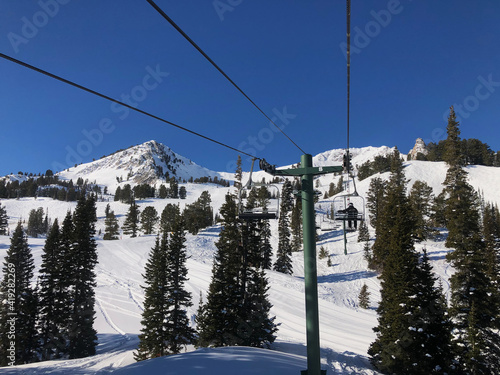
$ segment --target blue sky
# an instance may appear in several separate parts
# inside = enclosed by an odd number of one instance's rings
[[[284,165],[299,162],[301,152],[284,137],[191,46],[144,0],[1,0],[0,5],[0,52],[37,66],[230,145],[265,158],[273,164]],[[499,1],[495,0],[470,1],[466,0],[352,0],[351,147],[395,145],[406,154],[418,136],[429,142],[444,138],[448,107],[455,105],[461,121],[462,137],[480,139],[500,151],[500,47]],[[271,117],[306,152],[314,155],[327,150],[346,147],[346,61],[342,45],[345,41],[345,0],[247,0],[185,1],[157,0],[157,4]],[[0,175],[18,171],[38,173],[50,169],[58,170],[75,163],[91,161],[120,149],[155,139],[199,164],[215,170],[233,171],[236,153],[136,113],[127,111],[103,100],[0,58],[1,83],[0,88],[1,131],[0,136]]]

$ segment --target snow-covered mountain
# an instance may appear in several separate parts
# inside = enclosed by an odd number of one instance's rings
[[[153,140],[114,153],[95,161],[79,165],[58,173],[60,178],[75,181],[79,178],[87,179],[109,187],[113,191],[118,184],[118,180],[132,185],[145,183],[152,184],[159,182],[164,182],[167,172],[169,177],[184,180],[194,179],[202,177],[214,177],[227,179],[232,177],[228,174],[216,172],[200,166],[189,159],[176,153],[168,147]]]

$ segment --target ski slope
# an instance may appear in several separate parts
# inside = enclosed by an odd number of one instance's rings
[[[129,205],[112,201],[112,197],[107,197],[111,200],[97,203],[98,222],[96,228],[102,232],[98,239],[98,253],[95,327],[98,332],[99,345],[95,356],[81,359],[52,361],[2,369],[3,374],[141,374],[259,374],[269,375],[297,373],[306,368],[303,253],[293,253],[293,275],[286,275],[272,271],[266,271],[270,286],[269,295],[272,306],[271,313],[281,325],[271,350],[238,347],[234,348],[198,349],[189,346],[187,353],[135,363],[133,353],[137,346],[144,298],[142,272],[155,239],[155,235],[132,238],[123,235],[119,241],[103,241],[104,223],[104,209],[108,203],[117,215],[121,225]],[[322,366],[331,374],[379,374],[370,365],[366,350],[376,336],[371,329],[377,325],[376,307],[380,298],[379,290],[380,284],[375,274],[368,271],[363,256],[363,245],[357,242],[357,233],[348,233],[348,254],[344,255],[343,233],[339,230],[320,233],[318,248],[323,245],[329,253],[332,266],[327,267],[327,259],[318,260],[318,282],[320,317]],[[195,236],[188,235],[186,244],[189,257],[187,264],[189,270],[186,288],[192,293],[193,305],[188,311],[193,325],[201,294],[204,299],[211,278],[212,262],[216,249],[215,244],[220,228],[214,225]],[[49,212],[49,218],[62,220],[68,211],[74,209],[76,203],[55,201],[47,198],[25,198],[17,200],[1,200],[9,216],[9,226],[12,231],[19,220],[27,220],[30,210],[42,207]],[[211,185],[186,184],[188,195],[186,200],[170,200],[150,199],[138,202],[141,208],[152,204],[160,214],[167,203],[179,203],[181,208],[197,199],[202,190],[209,190],[215,212],[223,204],[226,193],[234,189]],[[425,180],[434,190],[435,195],[440,192],[446,171],[445,163],[412,162],[406,162],[406,175],[411,183],[418,179]],[[500,180],[500,168],[468,167],[471,185],[481,189],[486,200],[500,203],[497,187]],[[448,251],[442,239],[417,244],[417,250],[427,249],[435,272],[442,282],[446,293],[449,289],[448,280],[453,271],[444,259]],[[29,238],[29,242],[35,259],[36,273],[40,266],[44,239]],[[369,286],[371,304],[368,310],[358,308],[358,294],[364,282]],[[324,192],[337,177],[324,176],[319,179],[319,190]],[[10,243],[9,236],[0,236],[0,258],[4,257]],[[365,196],[370,179],[358,182],[358,191]],[[277,248],[277,221],[272,221],[273,249]],[[377,175],[385,180],[388,174]]]

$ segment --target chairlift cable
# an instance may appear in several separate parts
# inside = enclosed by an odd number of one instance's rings
[[[219,71],[240,93],[271,123],[295,146],[304,154],[307,153],[285,133],[261,108],[239,87],[218,65],[191,39],[170,17],[152,0],[147,0],[149,4],[173,26],[183,37]]]
[[[145,111],[137,108],[125,103],[98,92],[49,72],[4,54],[0,52],[0,57],[25,67],[72,86],[107,100],[121,105],[135,111],[145,115],[182,130],[232,150],[256,159],[260,160],[262,159],[255,156],[209,137],[169,121]]]

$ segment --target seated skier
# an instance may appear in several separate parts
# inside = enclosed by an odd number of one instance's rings
[[[353,228],[353,222],[354,224],[354,230],[357,230],[357,222],[358,210],[354,207],[353,203],[349,203],[348,207],[344,210],[340,210],[337,212],[347,214],[348,224],[348,228],[351,229]]]

